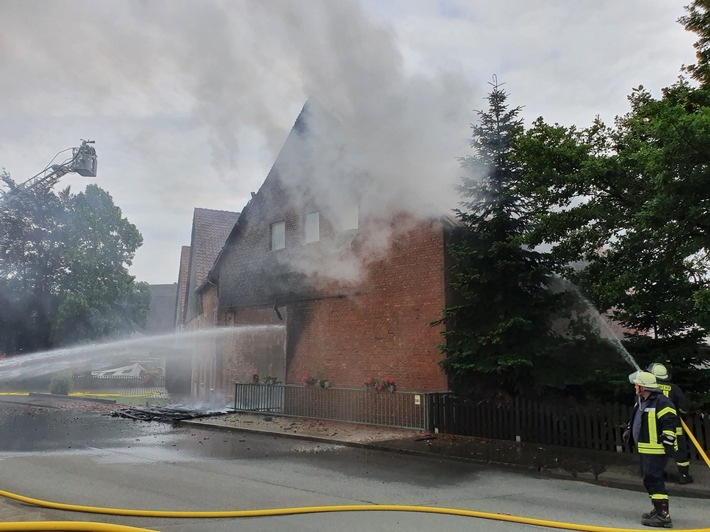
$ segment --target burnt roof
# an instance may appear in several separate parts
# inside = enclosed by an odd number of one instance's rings
[[[200,286],[204,281],[215,260],[239,217],[239,213],[227,211],[214,210],[201,208],[195,208],[194,212],[190,267],[195,281],[191,288],[194,289]]]
[[[208,274],[226,241],[240,214],[236,212],[199,208],[195,208],[193,218],[189,265],[188,281],[186,293],[186,303],[185,322],[189,321],[195,314],[195,292],[207,278]]]

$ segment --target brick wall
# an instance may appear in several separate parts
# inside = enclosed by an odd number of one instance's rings
[[[359,386],[370,376],[394,378],[400,390],[429,391],[447,391],[447,379],[437,363],[442,358],[437,346],[442,340],[439,328],[431,327],[429,323],[441,317],[446,299],[444,229],[439,221],[416,220],[404,215],[393,216],[388,220],[361,220],[358,231],[338,232],[337,227],[317,205],[303,200],[297,205],[276,171],[272,170],[262,187],[245,208],[218,262],[219,306],[220,324],[272,323],[275,318],[274,305],[283,310],[287,339],[284,377],[287,384],[299,383],[303,374],[329,378],[335,386]],[[235,344],[225,351],[222,381],[224,386],[233,381],[244,382],[260,362],[250,351]],[[305,215],[315,211],[321,212],[320,241],[305,244],[303,234]],[[281,221],[286,222],[285,249],[271,250],[270,224]],[[332,274],[349,273],[335,271],[342,265],[365,273],[355,281],[332,281]],[[372,252],[372,244],[383,234],[387,235],[379,245],[388,251]]]
[[[334,386],[358,387],[369,377],[393,377],[400,390],[443,391],[447,389],[447,379],[437,363],[442,357],[436,345],[441,342],[440,327],[433,327],[429,324],[442,316],[445,291],[443,257],[443,230],[438,222],[421,222],[396,239],[388,257],[368,264],[366,279],[352,295],[299,302],[289,305],[288,336],[288,383],[298,383],[304,373],[329,379]]]
[[[235,382],[246,383],[251,382],[252,374],[257,373],[262,379],[267,376],[276,377],[279,382],[285,382],[286,366],[285,346],[286,342],[286,330],[283,323],[272,308],[258,308],[254,309],[243,309],[228,311],[221,316],[221,325],[230,327],[234,333],[223,339],[219,347],[221,374],[219,378],[219,387],[229,396],[233,395]],[[286,309],[279,309],[285,319]]]
[[[180,362],[176,360],[174,364],[190,375],[190,383],[189,388],[192,396],[202,401],[214,401],[219,389],[217,372],[218,344],[220,338],[203,338],[198,341],[193,341],[193,352],[177,357],[185,359]],[[188,332],[195,332],[201,330],[214,328],[217,324],[218,306],[218,292],[216,286],[208,284],[195,296],[202,311],[185,324],[184,330]]]
[[[223,377],[224,386],[231,382],[246,382],[253,371],[271,373],[290,384],[299,383],[305,374],[328,379],[336,386],[359,387],[369,376],[394,378],[400,390],[443,391],[447,389],[447,379],[437,363],[442,357],[436,345],[441,342],[440,328],[429,324],[439,318],[445,305],[444,252],[444,229],[438,221],[416,221],[400,215],[391,224],[404,229],[394,231],[391,246],[383,258],[371,261],[366,257],[368,228],[363,228],[345,252],[359,256],[365,272],[360,283],[324,282],[316,278],[303,285],[299,283],[299,276],[291,272],[274,282],[271,275],[263,273],[262,268],[269,264],[269,255],[296,256],[298,243],[287,237],[287,249],[277,252],[263,251],[268,223],[255,224],[245,231],[238,245],[224,254],[230,266],[226,275],[220,277],[220,320],[223,325],[281,323],[268,300],[276,303],[287,326],[283,373],[275,371],[274,351],[266,350],[268,362],[259,359],[251,340],[246,337],[241,341],[250,344],[241,347],[236,343],[226,349]],[[238,291],[226,286],[238,269],[243,273],[237,278],[244,291],[244,299],[236,305]],[[225,308],[224,291],[232,305]]]

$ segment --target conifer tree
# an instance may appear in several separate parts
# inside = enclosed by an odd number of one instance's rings
[[[458,300],[444,311],[445,341],[441,348],[445,356],[441,363],[449,378],[450,387],[461,395],[499,398],[542,390],[549,386],[561,388],[580,378],[562,375],[563,366],[557,359],[575,341],[574,336],[567,333],[571,311],[563,321],[559,319],[574,299],[570,292],[554,287],[559,281],[553,276],[545,255],[521,244],[528,223],[524,198],[516,192],[516,182],[520,178],[521,168],[515,160],[514,141],[523,131],[519,107],[510,108],[507,102],[508,96],[494,77],[488,97],[488,110],[477,112],[479,122],[472,126],[471,154],[460,159],[463,175],[460,193],[464,199],[456,212],[458,223],[452,232],[449,248],[454,264],[451,284]]]

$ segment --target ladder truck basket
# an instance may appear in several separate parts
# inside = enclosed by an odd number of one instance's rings
[[[80,148],[73,148],[73,155],[72,170],[82,176],[89,177],[95,177],[97,174],[97,157],[95,149],[84,142]]]

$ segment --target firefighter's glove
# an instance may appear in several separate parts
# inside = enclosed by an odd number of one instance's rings
[[[628,428],[623,432],[622,437],[622,439],[624,444],[628,444],[630,440],[631,434],[630,428],[629,430]]]
[[[664,447],[665,453],[666,455],[673,456],[676,450],[676,439],[674,435],[667,434],[663,433],[661,437],[661,441]]]

